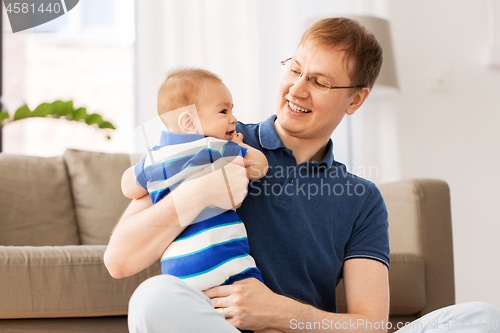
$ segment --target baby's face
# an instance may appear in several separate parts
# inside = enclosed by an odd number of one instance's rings
[[[210,82],[203,85],[201,92],[201,94],[198,99],[200,101],[198,109],[198,114],[202,129],[202,133],[206,136],[213,137],[224,140],[231,140],[235,134],[235,129],[236,119],[232,113],[233,105],[232,97],[229,91],[223,83],[214,83]]]

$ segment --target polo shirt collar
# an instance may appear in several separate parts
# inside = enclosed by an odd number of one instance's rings
[[[258,132],[259,134],[259,142],[262,147],[269,150],[274,150],[280,148],[286,148],[278,134],[274,125],[277,115],[273,115],[268,118],[259,124]],[[331,139],[327,142],[327,153],[319,165],[326,165],[327,167],[331,167],[335,165],[333,150],[333,143]],[[318,162],[309,162],[315,164]]]
[[[285,147],[278,134],[275,128],[274,123],[277,117],[276,115],[273,115],[268,118],[259,124],[259,142],[262,147],[269,150],[272,150],[280,148],[285,148]]]
[[[331,139],[332,138],[330,138],[327,144],[327,153],[323,159],[320,164],[324,164],[328,167],[332,167],[336,165],[337,163],[334,159],[333,147],[333,143]]]
[[[205,138],[205,136],[201,134],[192,134],[178,133],[174,133],[166,131],[162,131],[161,133],[160,140],[160,145],[163,146],[181,144],[190,142]]]

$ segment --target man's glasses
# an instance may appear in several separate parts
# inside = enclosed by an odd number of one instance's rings
[[[359,88],[365,87],[364,85],[350,86],[331,86],[329,82],[323,78],[319,78],[313,75],[307,75],[307,84],[311,87],[323,93],[327,93],[331,89]],[[304,74],[298,66],[292,59],[293,58],[288,58],[288,59],[281,61],[282,69],[283,72],[291,77],[299,78],[303,76]]]

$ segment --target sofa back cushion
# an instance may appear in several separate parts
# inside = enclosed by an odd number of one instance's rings
[[[400,181],[381,185],[379,187],[387,207],[389,218],[389,236],[391,253],[402,253],[423,256],[422,239],[421,231],[422,225],[420,210],[422,206],[421,202],[423,199],[416,183],[411,181]]]
[[[0,245],[11,246],[40,246],[75,245],[79,243],[76,221],[68,177],[63,159],[59,157],[47,158],[5,154],[0,154]]]
[[[68,149],[63,156],[67,166],[74,200],[76,215],[80,235],[81,245],[108,245],[109,238],[114,227],[130,202],[121,192],[121,177],[123,173],[131,164],[129,154],[112,154]]]

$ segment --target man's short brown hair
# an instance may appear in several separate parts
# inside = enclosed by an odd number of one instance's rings
[[[196,105],[204,84],[209,82],[218,83],[216,82],[222,83],[221,79],[215,74],[207,70],[196,68],[178,68],[168,73],[165,80],[158,91],[157,106],[158,116],[171,111],[194,104]]]
[[[345,59],[348,67],[350,59],[352,62],[353,68],[347,67],[352,85],[363,85],[371,89],[373,86],[382,66],[382,49],[374,35],[357,21],[346,18],[341,17],[337,18],[328,18],[316,22],[305,31],[301,40],[300,45],[310,42],[317,46],[323,46],[337,48],[345,52]]]

